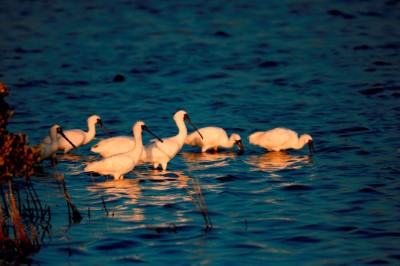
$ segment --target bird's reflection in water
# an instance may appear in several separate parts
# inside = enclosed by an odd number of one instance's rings
[[[147,188],[155,192],[151,197],[155,201],[159,200],[161,205],[166,202],[171,202],[177,199],[185,194],[179,193],[176,192],[188,187],[188,181],[192,179],[183,173],[183,171],[161,171],[155,170],[151,172],[142,177],[151,183]],[[159,193],[160,190],[163,193]]]
[[[288,168],[295,169],[301,168],[303,164],[301,163],[306,163],[310,162],[310,156],[298,156],[290,155],[282,151],[276,152],[270,152],[260,155],[253,155],[246,158],[244,162],[248,164],[257,167],[252,170],[276,171]]]
[[[187,209],[180,210],[173,207],[183,203],[188,204],[189,208],[196,209],[196,205],[192,205],[195,196],[194,179],[183,171],[157,170],[148,170],[141,169],[121,180],[99,181],[94,180],[93,184],[87,188],[93,193],[92,197],[97,201],[96,206],[99,212],[102,210],[103,204],[99,199],[101,195],[104,199],[105,204],[112,216],[123,221],[148,222],[150,218],[152,223],[160,221],[164,221],[169,214],[175,223],[186,223],[192,219],[185,216]],[[168,212],[172,207],[176,211]]]
[[[146,180],[145,184],[141,183],[141,185],[145,186],[145,196],[141,202],[141,206],[146,209],[150,209],[155,210],[151,207],[161,207],[163,211],[158,215],[153,211],[151,215],[154,220],[165,220],[165,217],[172,214],[168,212],[164,210],[174,209],[173,218],[176,223],[187,223],[190,219],[185,216],[185,211],[180,212],[179,208],[175,210],[174,206],[179,205],[183,202],[192,202],[190,191],[194,190],[191,188],[192,178],[190,177],[182,171],[175,171],[165,170],[161,171],[157,170],[147,172],[141,173],[141,179]]]
[[[127,220],[139,222],[144,220],[143,208],[137,207],[139,199],[142,197],[142,192],[139,183],[141,179],[122,179],[120,180],[113,180],[102,182],[94,182],[94,185],[89,186],[88,190],[95,193],[99,193],[104,199],[105,205],[112,214],[113,216],[122,220]],[[104,203],[99,203],[102,204],[102,208]],[[132,211],[131,213],[130,208]]]
[[[151,187],[156,190],[163,190],[167,189],[172,186],[178,188],[182,188],[186,187],[187,183],[187,182],[190,178],[190,177],[184,174],[183,171],[163,171],[153,170],[153,171],[146,175],[145,178],[150,181],[155,183]]]
[[[61,171],[64,166],[67,170],[67,172],[71,173],[74,175],[78,175],[83,173],[83,169],[87,162],[95,161],[99,159],[99,157],[94,155],[88,155],[88,156],[71,153],[63,154],[58,153],[57,156],[57,161],[60,162],[59,165]]]
[[[226,151],[224,152],[213,152],[215,153],[209,152],[181,152],[183,159],[188,165],[190,170],[203,170],[208,168],[229,166],[229,159],[236,159],[239,155],[233,151]]]

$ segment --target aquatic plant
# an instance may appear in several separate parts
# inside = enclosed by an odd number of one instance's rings
[[[207,205],[203,194],[201,188],[201,186],[197,177],[193,177],[190,174],[190,177],[185,183],[182,187],[185,189],[188,194],[191,201],[194,205],[197,210],[203,217],[205,226],[204,231],[209,232],[213,226]],[[159,233],[165,233],[163,232],[172,233],[176,233],[183,228],[182,226],[178,226],[173,223],[166,224],[157,226],[149,225],[146,226],[146,230],[150,230]],[[186,182],[190,180],[192,182]]]
[[[188,186],[185,187],[193,203],[198,211],[200,212],[204,219],[205,225],[205,231],[207,231],[211,229],[213,225],[212,224],[211,218],[209,214],[208,208],[203,195],[199,181],[197,177],[191,177],[192,189],[191,191]]]
[[[175,233],[175,235],[178,231],[178,227],[175,224],[171,223],[168,224],[168,225],[164,227],[160,226],[154,226],[148,225],[146,226],[146,230],[149,230],[154,231],[159,234],[164,232],[171,233]]]
[[[67,191],[67,188],[64,177],[65,176],[57,174],[59,175],[57,176],[61,179],[63,188],[63,193],[67,203],[68,213],[69,221],[70,225],[72,221],[74,223],[79,223],[83,218],[79,211],[76,207],[72,202],[70,197]],[[72,216],[71,214],[72,211]]]
[[[28,136],[21,133],[13,134],[15,133],[9,133],[6,127],[14,112],[5,101],[4,99],[9,93],[9,89],[4,83],[0,82],[0,182],[3,182],[10,178],[18,176],[27,177],[34,173],[34,165],[39,162],[40,156],[40,147],[31,147],[27,145]]]
[[[107,207],[106,204],[106,203],[102,194],[99,190],[98,192],[100,197],[102,201],[103,206],[103,210],[105,210],[107,216],[109,216],[109,212]],[[90,173],[90,176],[94,185],[96,186],[96,183],[93,177],[92,173]],[[88,209],[88,215],[89,213],[88,217],[90,218],[90,209]],[[111,216],[114,216],[114,212],[113,215]]]
[[[40,156],[40,147],[28,147],[27,142],[28,136],[21,133],[16,134],[7,132],[6,126],[13,114],[13,110],[9,108],[9,106],[4,99],[9,93],[9,89],[4,83],[0,82],[0,190],[1,194],[0,207],[0,264],[4,262],[19,262],[32,254],[37,252],[40,248],[38,237],[35,226],[46,224],[43,227],[42,240],[44,235],[48,230],[50,226],[50,209],[42,207],[39,199],[30,182],[29,176],[34,173],[34,165],[39,162]],[[18,176],[23,177],[26,184],[26,201],[22,200],[17,189],[17,201],[15,198],[12,183],[13,178]],[[5,193],[3,187],[7,185],[9,189],[8,193]]]
[[[1,245],[0,252],[0,263],[9,262],[21,262],[33,254],[39,251],[40,247],[37,231],[33,223],[26,224],[27,220],[34,218],[28,215],[30,213],[26,211],[21,212],[20,209],[26,210],[31,203],[37,201],[37,198],[33,200],[27,196],[26,202],[22,203],[19,196],[18,205],[15,198],[10,179],[8,182],[9,189],[9,193],[4,193],[2,186],[1,191],[3,202],[0,200],[0,241]],[[50,212],[44,211],[41,209],[42,216],[41,217],[41,222],[37,222],[36,224],[42,223],[45,220],[44,217],[50,217]],[[49,226],[44,226],[41,239],[43,239],[44,234],[48,231]],[[49,220],[46,220],[47,225],[49,225]],[[31,197],[34,194],[30,193]]]

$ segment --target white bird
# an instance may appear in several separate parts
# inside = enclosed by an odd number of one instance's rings
[[[57,162],[56,159],[56,153],[59,147],[59,140],[65,138],[66,141],[70,143],[71,147],[75,148],[76,149],[75,145],[67,138],[59,125],[53,125],[50,129],[49,134],[50,142],[46,142],[41,144],[41,157],[40,155],[41,160],[44,160],[50,158],[52,165],[55,166]],[[59,139],[58,136],[62,136]]]
[[[115,180],[119,179],[123,179],[123,175],[127,173],[133,169],[141,157],[143,149],[142,136],[142,129],[148,132],[158,139],[161,143],[163,141],[152,133],[142,121],[139,121],[134,124],[132,129],[135,141],[134,148],[128,152],[116,154],[112,156],[103,159],[99,161],[88,163],[84,170],[86,172],[96,172],[102,175],[113,175]]]
[[[96,130],[95,126],[97,122],[110,137],[110,134],[103,124],[99,116],[97,115],[92,115],[87,119],[88,127],[88,131],[86,132],[82,130],[78,129],[65,130],[64,133],[71,141],[77,147],[84,145],[90,142],[94,138],[96,134]],[[64,139],[58,136],[59,145],[58,146],[58,150],[64,150],[64,153],[67,153],[73,148],[71,144]],[[43,142],[50,142],[50,137],[46,137]]]
[[[228,148],[232,148],[234,144],[236,144],[240,152],[243,152],[244,150],[240,135],[233,133],[229,138],[225,130],[221,128],[217,127],[205,127],[198,130],[204,138],[200,138],[196,131],[186,137],[185,144],[192,146],[200,146],[202,152],[206,152],[210,148],[214,150],[214,151],[218,151],[218,147]]]
[[[175,157],[177,153],[181,150],[187,135],[187,129],[184,120],[186,120],[198,133],[202,137],[200,132],[198,132],[197,128],[193,125],[186,112],[182,110],[176,112],[173,118],[177,126],[179,131],[177,135],[167,138],[163,138],[163,143],[152,141],[146,145],[143,151],[141,161],[153,164],[154,169],[158,168],[159,165],[161,165],[162,169],[165,170],[167,169],[167,165],[170,160]]]
[[[249,136],[249,141],[251,144],[260,146],[270,151],[277,151],[289,149],[299,149],[303,148],[305,144],[308,144],[310,153],[315,152],[313,144],[313,140],[311,136],[307,134],[303,134],[299,138],[297,133],[292,130],[284,128],[277,128],[262,132],[255,132]]]
[[[116,136],[118,137],[113,137],[99,141],[98,143],[91,147],[91,151],[97,153],[98,153],[104,158],[120,153],[128,152],[128,151],[132,150],[135,144],[135,141],[133,137],[127,136]]]

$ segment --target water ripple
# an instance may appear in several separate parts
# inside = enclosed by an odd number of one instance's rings
[[[32,257],[30,264],[86,264],[115,264],[138,263],[165,264],[230,264],[257,265],[302,263],[311,265],[395,264],[399,262],[398,232],[399,187],[398,182],[400,150],[399,129],[399,88],[398,53],[400,44],[395,24],[399,26],[398,1],[364,1],[350,5],[344,1],[326,1],[316,4],[306,1],[186,1],[105,1],[93,3],[78,1],[48,1],[34,4],[30,1],[2,1],[0,31],[2,35],[0,75],[12,90],[6,100],[15,111],[7,130],[27,133],[32,144],[40,143],[51,125],[57,123],[65,129],[80,128],[87,130],[86,118],[97,113],[114,136],[131,134],[132,123],[141,119],[162,138],[178,133],[172,116],[178,109],[185,109],[197,127],[215,125],[241,134],[245,152],[240,155],[233,150],[222,149],[219,153],[202,153],[196,148],[187,146],[170,162],[168,171],[153,170],[151,165],[138,165],[121,180],[114,181],[111,177],[90,175],[82,171],[86,163],[101,159],[98,155],[90,152],[90,146],[107,136],[99,130],[94,141],[66,155],[59,154],[58,172],[63,176],[70,199],[84,218],[77,224],[68,224],[68,211],[60,174],[45,161],[31,179],[42,203],[51,209],[51,237],[45,237],[40,252]],[[254,132],[275,127],[286,127],[313,135],[316,153],[310,156],[307,149],[270,152],[250,144],[247,137]],[[27,196],[27,187],[21,179],[18,188],[21,199]],[[209,213],[213,228],[205,226],[204,213]],[[145,144],[151,137],[143,134]]]

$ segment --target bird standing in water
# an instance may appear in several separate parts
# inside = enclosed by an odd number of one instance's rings
[[[87,119],[88,127],[88,131],[86,132],[82,130],[78,129],[65,130],[64,133],[76,147],[87,144],[95,137],[96,133],[95,124],[99,124],[106,133],[106,134],[110,136],[110,134],[103,124],[99,116],[97,115],[92,115]],[[58,146],[58,150],[63,150],[65,155],[73,148],[71,144],[64,139],[59,136],[57,136],[59,144]],[[43,142],[50,142],[50,137],[46,137]]]
[[[198,133],[194,132],[186,137],[185,144],[192,146],[200,146],[202,152],[206,152],[209,149],[213,149],[214,151],[218,151],[218,147],[228,148],[232,148],[236,144],[239,150],[239,152],[243,152],[244,150],[240,135],[233,133],[229,138],[225,130],[221,128],[217,127],[205,127],[198,130],[204,138],[200,138]]]
[[[141,161],[153,164],[154,169],[158,168],[159,165],[161,165],[162,169],[165,170],[167,169],[167,165],[170,160],[176,156],[176,155],[181,149],[184,144],[187,134],[187,130],[186,126],[184,122],[186,120],[197,132],[202,139],[203,137],[197,129],[192,123],[189,117],[185,111],[181,110],[176,112],[173,118],[179,130],[178,134],[172,137],[162,139],[163,141],[162,143],[153,141],[146,145],[144,149]]]
[[[71,145],[72,148],[76,149],[75,145],[67,138],[59,125],[53,125],[50,129],[49,134],[50,138],[49,136],[50,141],[49,142],[45,142],[41,144],[41,157],[40,155],[41,160],[44,160],[50,158],[52,166],[56,166],[57,162],[56,157],[56,153],[59,147],[59,139],[62,138]]]
[[[269,151],[279,151],[289,149],[300,149],[304,147],[304,145],[308,144],[311,155],[314,151],[315,152],[312,138],[309,134],[304,134],[299,137],[295,131],[289,129],[283,128],[277,128],[266,131],[252,133],[249,137],[249,142],[254,145],[257,145],[266,149]]]
[[[131,171],[135,166],[141,157],[143,149],[142,136],[142,129],[148,132],[158,139],[161,143],[163,141],[152,133],[142,121],[139,121],[134,124],[132,129],[135,141],[133,149],[127,152],[114,155],[103,159],[99,161],[92,162],[87,165],[84,170],[86,172],[96,172],[102,175],[113,175],[114,180],[123,179],[123,175]]]

